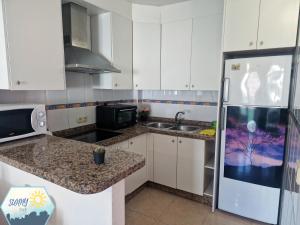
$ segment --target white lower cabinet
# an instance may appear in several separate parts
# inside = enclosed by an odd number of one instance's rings
[[[205,141],[178,137],[178,148],[177,171],[177,189],[192,193],[199,195],[203,195],[204,183],[204,172],[205,150]]]
[[[148,179],[147,174],[147,166],[145,166],[129,176],[125,179],[125,191],[126,195],[129,194],[138,188],[142,185],[147,182]],[[146,146],[147,141],[147,137],[146,135],[143,135],[136,137],[129,140],[129,147],[126,151],[132,152],[143,155],[146,159],[147,157],[147,144]]]
[[[174,188],[176,188],[176,183],[177,151],[177,137],[170,136],[166,135],[154,134],[154,182],[160,184]]]

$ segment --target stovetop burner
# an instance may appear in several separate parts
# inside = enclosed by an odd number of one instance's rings
[[[121,135],[121,133],[108,131],[98,130],[94,130],[92,131],[91,131],[74,135],[67,137],[68,138],[74,140],[80,141],[88,143],[95,143],[111,138],[116,136]]]

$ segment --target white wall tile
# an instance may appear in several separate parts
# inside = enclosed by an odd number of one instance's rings
[[[69,127],[72,128],[78,127],[81,126],[87,125],[87,123],[78,123],[78,119],[81,117],[86,117],[87,115],[86,109],[83,107],[79,107],[81,108],[72,108],[68,109],[68,113]]]
[[[67,129],[69,128],[68,109],[59,109],[57,110],[49,110],[47,111],[47,115],[48,129],[52,132]]]
[[[72,73],[66,73],[66,77],[67,95],[67,99],[68,103],[80,103],[85,102],[85,76],[87,76],[86,74]]]
[[[92,124],[96,123],[96,107],[92,106],[90,107],[85,107],[86,113],[88,119],[87,124]]]
[[[95,100],[94,96],[93,81],[93,77],[90,75],[86,75],[85,78],[85,102],[94,102]]]
[[[67,98],[67,92],[66,90],[62,90],[60,91],[46,91],[46,103],[47,105],[64,104],[68,103]]]

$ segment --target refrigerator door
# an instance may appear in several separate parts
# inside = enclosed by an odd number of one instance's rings
[[[289,90],[292,61],[292,55],[285,55],[283,56],[278,56],[234,59],[226,60],[225,67],[224,97],[224,104],[229,105],[238,105],[261,106],[269,106],[288,107]]]
[[[279,204],[280,190],[282,177],[285,139],[288,109],[280,108],[251,107],[225,106],[225,114],[224,129],[222,130],[221,151],[219,186],[219,201],[218,205],[220,209],[249,218],[272,224],[277,224]]]

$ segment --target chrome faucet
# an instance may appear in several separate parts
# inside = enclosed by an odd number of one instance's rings
[[[180,111],[176,113],[175,118],[175,122],[176,126],[179,126],[181,123],[183,119],[182,117],[184,114],[185,116],[185,112],[181,111]],[[183,115],[181,116],[179,115]]]

